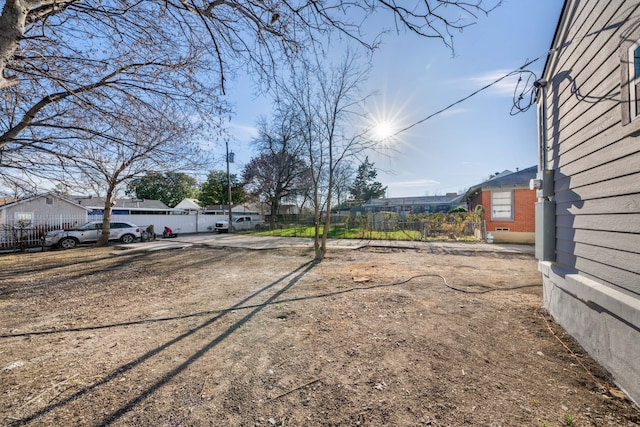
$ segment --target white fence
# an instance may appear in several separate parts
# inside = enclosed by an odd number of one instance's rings
[[[50,230],[74,228],[88,221],[86,215],[34,215],[28,220],[15,221],[12,219],[6,219],[0,226],[0,249],[24,249],[30,247],[37,247],[43,244],[44,235]]]
[[[44,235],[49,231],[59,229],[70,229],[83,224],[88,221],[102,221],[102,215],[39,215],[35,214],[30,221],[17,221],[9,220],[0,225],[0,249],[23,249],[31,247],[38,247],[43,245]],[[215,222],[224,219],[228,219],[228,215],[210,215],[199,214],[195,215],[112,215],[111,221],[123,221],[132,223],[138,226],[143,230],[149,225],[153,225],[156,233],[161,234],[164,227],[168,225],[176,234],[186,233],[209,232],[213,231]]]
[[[156,233],[161,233],[164,227],[167,226],[172,229],[175,233],[189,233],[212,232],[216,221],[228,219],[228,215],[209,215],[205,214],[187,215],[128,215],[113,215],[110,221],[123,221],[130,222],[143,228],[153,224]],[[99,215],[98,219],[89,219],[92,220],[99,220],[103,218]]]

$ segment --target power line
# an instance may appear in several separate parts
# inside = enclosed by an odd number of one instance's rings
[[[561,50],[571,44],[597,35],[601,32],[614,30],[629,22],[638,23],[638,17],[630,14],[627,18],[603,28],[597,31],[593,31],[583,36],[563,43],[559,46],[550,50],[534,59],[527,62],[517,69],[510,72],[463,98],[432,114],[394,133],[391,137],[394,137],[457,105],[500,82],[506,78],[516,75],[520,75],[518,82],[514,90],[514,103],[509,114],[514,115],[528,110],[534,102],[535,90],[529,85],[536,81],[535,73],[527,70],[525,68],[542,58]],[[517,94],[518,88],[523,80],[521,75],[528,73],[524,86],[520,94]],[[523,100],[527,103],[522,104]]]
[[[526,111],[534,104],[535,93],[536,93],[534,84],[538,77],[532,72],[527,70],[523,70],[518,78],[518,82],[514,88],[513,99],[513,105],[509,114],[513,116]],[[524,85],[520,91],[519,90],[523,81],[524,81]],[[523,74],[528,74],[525,80],[523,78]]]
[[[394,137],[438,115],[463,102],[483,91],[495,85],[506,78],[524,73],[531,73],[527,81],[528,83],[532,74],[535,82],[535,75],[533,72],[526,70],[526,68],[543,57],[546,57],[547,53],[532,60],[527,60],[527,62],[517,69],[510,72],[500,77],[492,82],[451,104],[410,125],[394,133],[391,137]],[[530,104],[524,107],[520,106],[520,101],[525,98],[525,94],[528,90],[527,89],[528,84],[525,84],[523,92],[516,99],[515,92],[514,95],[514,106],[511,110],[517,109],[516,113],[526,111],[530,106],[533,101],[533,97],[529,100]],[[520,78],[518,83],[520,83],[522,79]]]

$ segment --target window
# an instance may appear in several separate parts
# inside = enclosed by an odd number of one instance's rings
[[[629,106],[630,120],[633,120],[640,115],[640,42],[637,42],[629,48]]]
[[[46,197],[46,204],[49,205],[53,205],[54,203],[54,199],[51,197]]]
[[[624,132],[625,135],[638,135],[640,132],[640,26],[625,37],[625,40],[621,43],[619,52],[620,58],[620,88],[621,124],[625,127]]]
[[[513,220],[513,191],[491,191],[492,211],[492,220]]]
[[[91,223],[87,223],[79,227],[78,230],[84,231],[91,230],[101,229],[102,227],[102,223],[92,222]]]
[[[33,212],[14,212],[14,228],[29,228],[33,227]]]

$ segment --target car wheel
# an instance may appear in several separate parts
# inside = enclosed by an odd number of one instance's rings
[[[124,234],[120,239],[121,242],[125,244],[129,244],[134,242],[135,240],[135,236],[131,234]]]
[[[70,237],[66,237],[66,238],[61,239],[58,244],[58,246],[62,249],[71,249],[76,247],[78,243],[79,242],[75,239]]]
[[[255,226],[255,230],[258,231],[261,229],[261,225],[260,224],[256,224]]]

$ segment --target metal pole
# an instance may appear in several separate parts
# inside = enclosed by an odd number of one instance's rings
[[[226,149],[226,159],[227,175],[228,197],[228,233],[232,233],[232,214],[231,210],[232,204],[232,196],[230,176],[229,161],[229,156],[228,141],[225,141]]]

